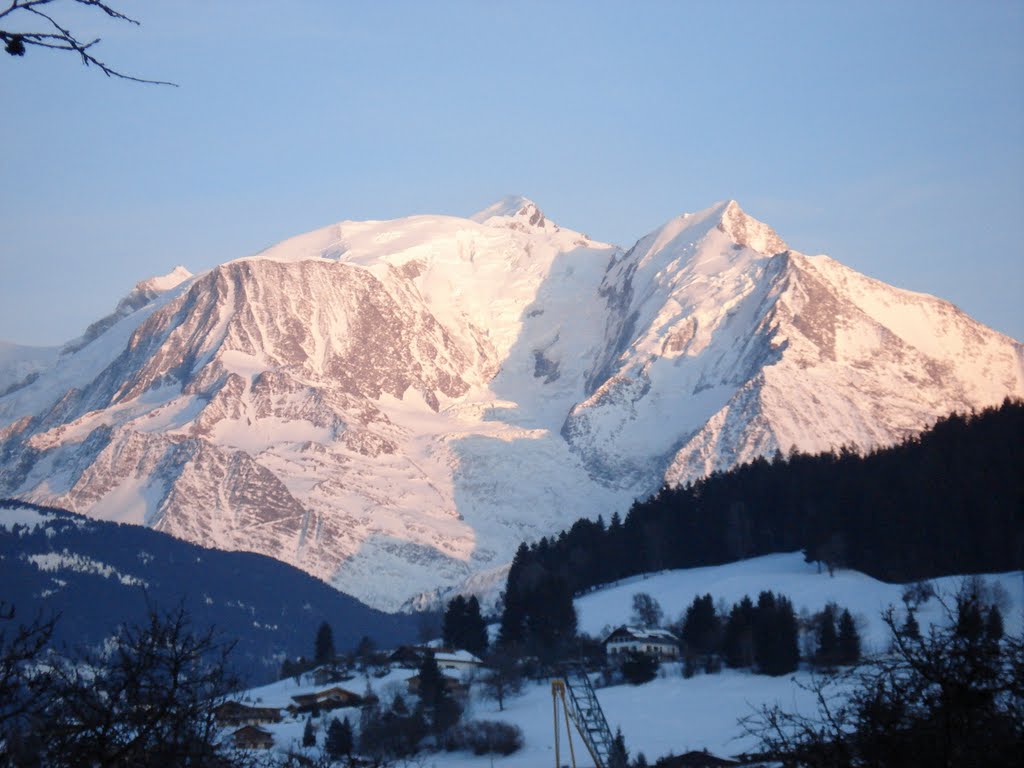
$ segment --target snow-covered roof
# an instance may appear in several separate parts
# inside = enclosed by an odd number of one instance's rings
[[[435,652],[434,657],[439,664],[446,661],[451,662],[457,662],[475,664],[481,664],[482,660],[468,651],[464,650],[447,651],[441,652]]]
[[[618,633],[628,634],[631,639],[664,643],[674,643],[678,642],[678,638],[668,630],[657,628],[648,628],[629,626],[624,625],[613,631],[605,640],[605,642],[612,640]]]

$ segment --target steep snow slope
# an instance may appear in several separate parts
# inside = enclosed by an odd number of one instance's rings
[[[802,256],[731,201],[673,219],[625,252],[558,226],[526,198],[507,198],[471,217],[416,216],[390,221],[340,222],[192,277],[184,268],[140,286],[28,383],[0,398],[0,492],[113,520],[145,524],[200,544],[270,554],[313,573],[379,608],[425,603],[436,590],[485,583],[509,561],[519,542],[555,532],[579,517],[623,511],[635,497],[774,450],[819,450],[850,443],[865,448],[898,440],[954,409],[978,408],[1024,392],[1022,345],[979,325],[945,302],[885,286],[822,257]]]
[[[86,370],[58,395],[60,372],[6,405],[8,425],[0,436],[21,458],[0,470],[0,479],[9,492],[114,520],[142,523],[202,544],[266,552],[298,565],[381,607],[396,607],[423,589],[462,581],[476,570],[507,562],[519,540],[545,534],[592,510],[622,507],[630,495],[596,487],[556,431],[573,400],[580,398],[586,355],[578,342],[592,334],[593,316],[575,308],[580,285],[594,292],[614,249],[545,221],[531,203],[512,216],[490,216],[485,226],[462,218],[419,216],[392,222],[346,222],[284,242],[255,257],[226,263],[117,321],[93,342],[67,352],[65,367]],[[47,399],[34,417],[14,419]],[[550,381],[544,392],[531,392],[537,381]],[[543,365],[533,349],[543,344]]]
[[[896,442],[955,410],[965,411],[1024,393],[1024,346],[973,321],[948,302],[895,288],[858,274],[824,256],[808,257],[792,250],[766,225],[751,219],[732,201],[700,213],[679,217],[643,239],[613,265],[599,290],[607,305],[606,346],[588,380],[593,393],[573,408],[561,431],[593,473],[609,482],[634,482],[654,465],[662,469],[668,482],[681,483],[778,450],[824,451],[844,444],[867,449]]]
[[[58,348],[24,346],[0,340],[0,396],[9,393],[30,383],[55,362],[59,352]]]

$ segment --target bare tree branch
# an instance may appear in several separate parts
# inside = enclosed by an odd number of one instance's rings
[[[0,12],[0,22],[7,27],[9,21],[36,19],[44,28],[27,31],[0,28],[0,39],[6,52],[13,56],[24,56],[28,47],[35,47],[74,52],[78,54],[83,64],[95,66],[107,76],[142,83],[178,87],[175,83],[136,77],[110,67],[92,53],[91,49],[100,42],[99,38],[89,41],[84,41],[68,28],[62,25],[49,11],[41,8],[51,4],[54,0],[11,0],[10,5]],[[96,9],[111,18],[138,26],[139,22],[99,0],[70,0],[80,5]]]

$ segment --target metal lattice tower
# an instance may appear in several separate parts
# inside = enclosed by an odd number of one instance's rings
[[[555,700],[555,716],[556,760],[558,753],[558,700],[560,695],[567,720],[574,724],[595,763],[595,768],[626,768],[613,755],[613,737],[593,687],[587,674],[580,668],[568,668],[561,679],[552,679],[552,693]],[[571,738],[568,743],[572,749]],[[575,760],[573,753],[573,765]]]

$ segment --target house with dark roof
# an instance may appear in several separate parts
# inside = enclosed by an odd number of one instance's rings
[[[243,749],[269,749],[273,747],[274,743],[273,735],[269,732],[257,726],[247,725],[235,731],[231,737],[236,748]]]
[[[614,630],[604,641],[606,653],[610,658],[629,652],[640,653],[663,659],[674,659],[679,657],[679,639],[672,633],[667,630],[655,628],[632,627],[623,625]]]
[[[337,683],[352,679],[352,675],[347,673],[345,669],[335,664],[325,664],[314,669],[306,673],[313,682],[317,685],[327,685],[331,683]]]
[[[216,722],[222,726],[233,726],[256,725],[281,722],[282,718],[280,708],[252,707],[233,700],[229,700],[222,703],[213,709]]]
[[[459,699],[464,699],[468,698],[469,692],[469,687],[458,679],[446,675],[442,675],[445,689],[454,696]],[[419,695],[421,679],[419,673],[407,679],[406,682],[409,693]]]
[[[292,696],[293,704],[289,705],[288,710],[294,714],[311,712],[315,710],[326,711],[345,707],[358,706],[364,702],[362,696],[339,686],[334,686],[329,688],[311,693]]]
[[[404,645],[399,647],[388,656],[388,662],[393,665],[411,669],[417,669],[422,663],[425,653],[430,651],[421,647],[408,645]]]

